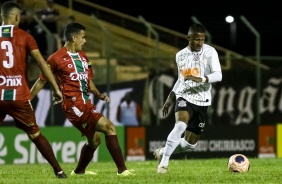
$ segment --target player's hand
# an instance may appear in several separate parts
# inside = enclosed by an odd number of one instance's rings
[[[58,104],[62,102],[63,101],[63,97],[61,91],[59,90],[55,90],[57,91],[53,91],[53,99],[54,103],[52,104]]]
[[[100,94],[99,96],[99,100],[100,99],[106,102],[110,102],[110,98],[108,96],[104,94]]]
[[[163,106],[162,108],[163,116],[166,116],[168,113],[169,107],[171,106],[172,102],[171,100],[166,100],[166,101]]]
[[[192,75],[188,75],[184,77],[184,81],[189,80],[191,80],[198,83],[202,82],[202,78],[201,77],[197,77]]]

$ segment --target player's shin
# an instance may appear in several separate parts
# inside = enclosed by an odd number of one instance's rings
[[[167,141],[165,146],[163,155],[162,160],[159,165],[160,166],[168,166],[168,162],[169,158],[179,143],[181,136],[185,130],[187,126],[186,123],[179,121],[175,124],[175,125],[173,129],[168,136]]]
[[[94,151],[95,153],[96,148],[94,149],[90,148],[87,144],[83,144],[85,145],[82,147],[80,156],[78,164],[75,170],[73,171],[77,174],[81,174],[85,173],[85,170],[88,165],[92,159],[93,157]]]

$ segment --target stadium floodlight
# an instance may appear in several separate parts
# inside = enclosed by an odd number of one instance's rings
[[[234,17],[229,15],[230,16],[226,16],[225,21],[228,23],[233,23],[234,21]]]

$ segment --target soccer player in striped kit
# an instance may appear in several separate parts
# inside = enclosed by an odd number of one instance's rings
[[[90,161],[92,160],[94,152],[100,143],[100,132],[104,134],[106,145],[116,165],[118,171],[116,175],[123,176],[135,175],[131,171],[127,170],[119,143],[114,124],[100,113],[96,111],[96,106],[92,104],[89,98],[89,92],[93,93],[98,98],[107,102],[111,102],[108,96],[99,92],[92,80],[93,76],[93,72],[91,66],[91,64],[82,48],[86,41],[85,27],[78,23],[69,23],[65,28],[64,34],[65,42],[64,46],[49,57],[47,61],[53,73],[57,78],[63,94],[63,100],[62,107],[68,120],[81,132],[81,134],[87,138],[87,143],[82,148],[78,164],[75,170],[70,175],[81,174],[97,174],[93,172],[85,170]],[[45,84],[45,78],[42,74],[39,79],[36,81],[31,90],[32,99]]]
[[[188,46],[181,50],[176,55],[176,62],[178,70],[178,79],[164,104],[162,109],[164,117],[167,113],[172,103],[176,101],[175,108],[175,126],[168,136],[165,147],[157,149],[154,152],[156,159],[160,161],[158,166],[157,173],[165,173],[168,171],[169,159],[172,154],[183,152],[195,148],[206,123],[207,119],[207,112],[208,108],[211,104],[211,95],[212,83],[221,81],[222,77],[221,66],[219,60],[217,51],[212,46],[205,44],[206,31],[203,25],[197,23],[190,26],[187,37],[188,41]],[[181,138],[181,136],[185,131],[185,136]]]
[[[41,133],[35,118],[35,114],[32,106],[30,102],[30,91],[28,83],[27,71],[28,63],[28,53],[37,61],[39,67],[51,84],[53,88],[53,95],[56,104],[62,102],[62,94],[51,71],[48,67],[38,48],[38,46],[34,38],[28,33],[18,27],[21,18],[19,5],[12,1],[8,1],[2,4],[1,8],[2,26],[0,26],[0,41],[1,45],[0,54],[0,125],[2,124],[6,115],[10,115],[14,120],[15,126],[27,133],[28,137],[36,146],[42,155],[49,163],[52,167],[57,178],[67,178],[67,176],[62,169],[57,161],[50,144],[46,138]]]

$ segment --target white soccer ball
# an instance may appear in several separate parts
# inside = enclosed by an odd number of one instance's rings
[[[228,164],[228,170],[232,172],[245,172],[249,171],[250,167],[250,162],[249,160],[245,155],[241,154],[235,154],[230,157],[227,166]]]

